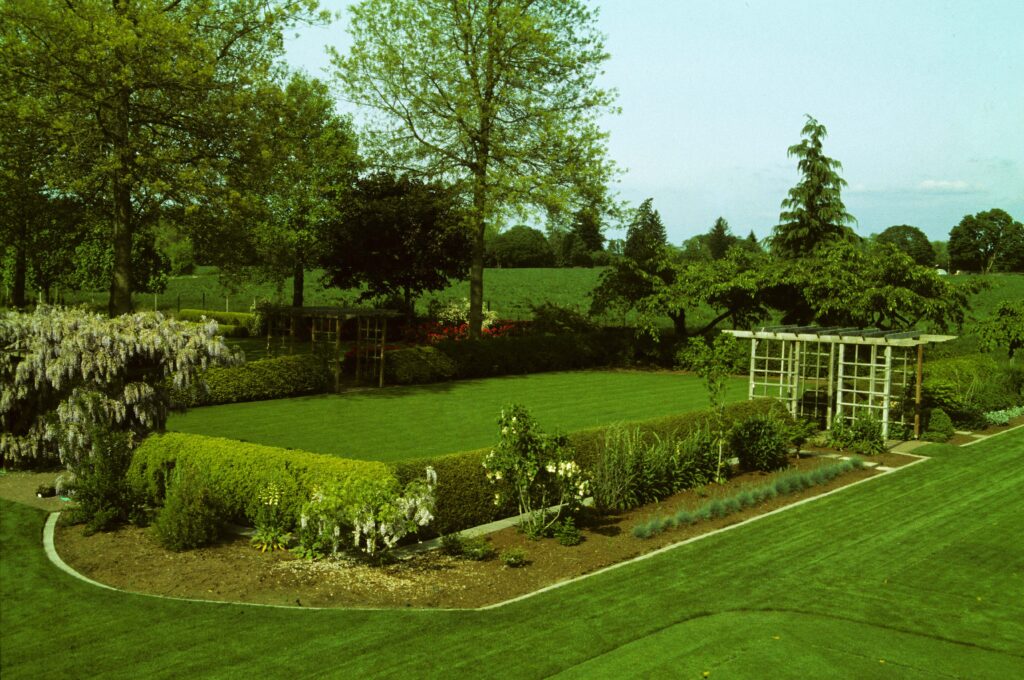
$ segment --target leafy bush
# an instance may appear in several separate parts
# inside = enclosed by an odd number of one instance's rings
[[[741,467],[746,470],[770,471],[785,468],[788,464],[788,448],[786,438],[787,433],[783,425],[778,419],[768,416],[755,416],[733,426],[729,434],[729,449],[738,457]]]
[[[511,568],[518,568],[527,565],[527,555],[524,549],[516,547],[511,547],[502,551],[499,557],[505,566]]]
[[[174,391],[173,398],[178,405],[186,407],[273,399],[327,392],[332,387],[332,375],[321,358],[310,355],[290,355],[281,357],[248,362],[239,366],[210,368],[203,374],[199,382],[188,389]]]
[[[221,513],[215,497],[200,474],[190,466],[176,468],[166,495],[164,506],[158,513],[153,526],[157,538],[161,545],[170,550],[181,551],[208,545],[217,539],[222,522]]]
[[[256,531],[250,542],[263,552],[267,550],[286,549],[291,539],[291,535],[288,531],[289,526],[280,504],[282,492],[272,483],[260,491],[253,509],[249,514]]]
[[[922,386],[925,407],[941,408],[948,414],[956,425],[968,428],[984,427],[985,423],[984,413],[1017,405],[1021,399],[1021,383],[1024,379],[1014,367],[985,355],[969,355],[930,362],[925,365],[925,374]]]
[[[583,539],[582,534],[576,526],[574,519],[570,516],[563,519],[554,525],[552,533],[557,542],[564,546],[572,546],[579,545]]]
[[[361,480],[386,480],[394,477],[384,464],[376,461],[360,461],[301,451],[186,433],[166,433],[149,437],[134,450],[127,478],[133,490],[151,505],[163,504],[175,467],[188,465],[205,482],[226,519],[240,522],[255,515],[254,504],[262,491],[272,486],[279,490],[282,519],[286,526],[293,526],[298,522],[302,508],[315,489],[333,485],[354,484]],[[423,467],[419,465],[416,477],[421,476]]]
[[[585,334],[597,332],[600,328],[585,315],[574,309],[549,302],[545,302],[539,305],[531,305],[532,321],[530,328],[533,333],[544,335]]]
[[[482,561],[490,558],[494,555],[495,550],[484,536],[469,536],[459,533],[446,534],[441,537],[441,551],[450,556],[461,557],[476,561]]]
[[[421,346],[394,350],[385,353],[384,370],[385,382],[391,384],[420,384],[450,380],[454,376],[456,367],[454,362],[447,356],[432,346]]]
[[[141,499],[125,478],[132,460],[131,433],[94,428],[92,436],[92,453],[70,465],[75,479],[72,489],[76,504],[70,515],[71,522],[86,523],[86,534],[110,530],[136,517]]]
[[[853,441],[852,448],[854,452],[864,455],[875,455],[885,452],[885,441],[882,434],[882,425],[880,420],[869,415],[857,418],[850,427],[851,436]]]
[[[923,439],[934,442],[943,443],[952,438],[955,432],[954,424],[948,414],[942,408],[933,408],[929,414],[927,431],[923,435]]]

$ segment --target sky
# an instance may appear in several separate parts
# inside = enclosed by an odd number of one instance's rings
[[[909,1],[603,0],[595,3],[609,56],[600,85],[617,89],[620,114],[603,117],[599,124],[610,133],[609,155],[624,171],[613,188],[621,199],[635,205],[651,197],[674,244],[709,230],[717,217],[725,217],[736,235],[766,237],[778,220],[780,204],[800,176],[786,149],[799,141],[807,113],[826,126],[825,154],[842,162],[841,176],[849,183],[842,198],[864,237],[898,223],[918,226],[933,240],[947,240],[950,229],[966,215],[999,207],[1024,222],[1024,3],[1017,0]],[[330,71],[325,45],[347,50],[347,14],[328,26],[307,27],[286,37],[286,58],[291,66],[325,78]],[[324,9],[345,10],[345,0],[320,1]]]

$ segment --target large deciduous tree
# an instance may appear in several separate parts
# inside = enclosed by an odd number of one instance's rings
[[[7,0],[0,4],[0,62],[5,75],[4,88],[32,91],[44,107],[43,142],[56,150],[47,178],[54,191],[89,200],[108,225],[112,253],[110,313],[128,313],[135,284],[132,268],[132,249],[138,229],[164,210],[194,210],[202,196],[222,186],[222,172],[232,159],[233,142],[246,127],[254,85],[271,77],[275,60],[282,52],[282,29],[312,15],[316,0],[246,0],[242,2],[195,0],[81,0],[74,2]]]
[[[896,225],[888,228],[878,235],[877,242],[890,244],[913,259],[916,264],[929,267],[936,264],[936,254],[926,235],[919,228],[909,225]]]
[[[325,271],[325,283],[344,289],[362,285],[366,287],[359,299],[383,298],[399,295],[410,321],[413,313],[415,300],[422,292],[441,290],[453,279],[464,277],[468,268],[471,244],[464,222],[464,211],[455,192],[442,185],[426,183],[409,177],[379,173],[359,180],[344,202],[338,208],[338,216],[321,228],[321,264]]]
[[[788,156],[797,158],[800,180],[783,201],[779,224],[775,227],[771,239],[771,251],[780,257],[791,258],[807,255],[822,243],[849,238],[853,235],[848,225],[856,221],[847,211],[841,199],[841,189],[848,183],[837,174],[842,168],[842,163],[823,154],[823,140],[827,133],[826,127],[807,114],[807,121],[802,130],[803,140],[788,148]]]
[[[967,215],[951,230],[948,246],[950,269],[988,273],[995,271],[1024,271],[1024,226],[1003,210],[993,209],[972,215]]]
[[[613,94],[594,85],[606,56],[594,13],[580,0],[364,0],[351,8],[352,48],[346,56],[335,53],[332,60],[347,98],[374,111],[371,138],[398,167],[456,180],[469,199],[473,250],[470,271],[470,335],[480,336],[483,298],[484,233],[501,213],[531,207],[549,211],[567,210],[587,198],[602,194],[613,169],[606,159],[606,134],[597,127],[596,117],[612,107]]]

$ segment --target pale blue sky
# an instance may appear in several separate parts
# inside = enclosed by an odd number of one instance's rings
[[[616,188],[620,197],[634,204],[652,196],[674,244],[709,229],[718,215],[727,218],[735,234],[767,236],[778,219],[780,202],[798,178],[794,160],[786,157],[786,148],[797,142],[807,112],[827,126],[826,153],[844,164],[846,207],[858,220],[857,232],[867,235],[901,223],[919,226],[933,239],[944,239],[962,216],[997,207],[1024,221],[1024,1],[886,2],[679,0],[605,0],[596,3],[609,54],[603,85],[618,89],[621,114],[602,120],[610,135],[610,155],[625,171]],[[347,48],[346,17],[327,27],[308,28],[287,43],[289,63],[321,77],[328,65],[324,45]],[[344,9],[347,1],[321,2],[327,9]]]

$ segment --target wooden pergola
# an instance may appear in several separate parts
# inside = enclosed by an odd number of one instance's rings
[[[778,326],[749,331],[725,330],[736,338],[751,338],[748,398],[776,398],[785,402],[793,416],[814,420],[830,428],[836,417],[850,424],[860,417],[870,415],[880,419],[883,437],[887,438],[894,425],[906,426],[912,403],[914,438],[920,437],[923,353],[925,344],[953,340],[956,336],[930,334],[919,331],[887,331],[870,328],[802,326]]]
[[[341,348],[342,324],[355,319],[356,323],[355,335],[356,381],[374,383],[383,387],[384,377],[384,352],[387,335],[387,320],[401,316],[399,311],[381,309],[322,306],[316,307],[266,306],[260,308],[266,318],[267,342],[267,352],[272,352],[274,340],[279,338],[282,348],[287,342],[289,351],[294,351],[294,341],[301,334],[308,332],[314,354],[319,347],[332,364],[336,391],[340,390],[343,355]]]

